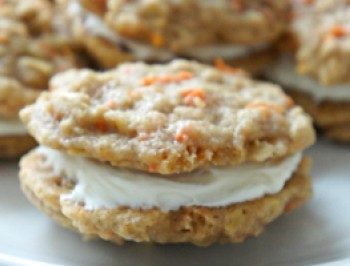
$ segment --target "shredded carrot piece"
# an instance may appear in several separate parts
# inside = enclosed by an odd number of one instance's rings
[[[328,41],[326,40],[337,38],[341,38],[347,35],[348,33],[345,27],[339,25],[337,26],[333,26],[323,37],[323,41]]]
[[[265,117],[269,115],[271,109],[276,111],[277,112],[281,114],[284,114],[285,112],[284,108],[278,105],[272,103],[266,102],[254,102],[249,104],[245,107],[248,109],[261,108],[262,111]]]
[[[153,76],[151,77],[145,77],[142,82],[142,85],[148,86],[153,84],[157,82],[158,80],[159,79]]]
[[[337,38],[344,37],[347,33],[346,29],[345,28],[345,27],[338,25],[340,26],[335,26],[331,28],[330,33],[330,35]]]
[[[182,134],[184,133],[180,133],[176,135],[176,140],[179,142],[183,142],[187,136],[188,135]]]
[[[181,92],[181,94],[182,97],[189,97],[187,96],[193,97],[191,98],[197,97],[203,100],[205,99],[205,94],[203,90],[201,89],[188,89]]]
[[[102,117],[98,119],[97,124],[98,129],[102,132],[107,132],[108,130],[107,126],[104,121]]]
[[[153,163],[149,165],[150,170],[154,172],[158,170],[159,166],[157,163]]]
[[[215,61],[215,66],[220,70],[223,72],[231,73],[232,74],[236,74],[241,71],[240,69],[229,66],[220,58],[217,58]]]
[[[181,92],[181,97],[183,97],[186,104],[193,105],[196,98],[200,99],[200,100],[204,101],[206,97],[205,94],[205,92],[201,89],[195,88],[191,88],[193,89],[188,89]]]
[[[160,34],[156,33],[151,33],[150,35],[151,43],[156,47],[160,47],[164,45],[165,41],[165,40]]]
[[[288,96],[286,96],[286,104],[288,108],[290,108],[294,106],[294,102],[292,98]]]
[[[141,81],[142,85],[147,86],[151,85],[155,83],[164,83],[179,82],[190,79],[194,76],[193,75],[192,73],[183,71],[184,72],[177,73],[179,74],[160,76],[152,76],[146,77]]]
[[[178,129],[175,136],[175,139],[179,142],[184,142],[192,137],[195,130],[193,126],[191,125],[185,125]]]
[[[190,72],[186,71],[183,71],[178,74],[174,76],[175,80],[175,81],[179,82],[185,80],[191,79],[193,76],[194,75]]]

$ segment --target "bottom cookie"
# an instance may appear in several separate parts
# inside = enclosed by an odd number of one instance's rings
[[[45,164],[45,156],[34,151],[24,157],[21,161],[20,179],[22,189],[32,203],[60,224],[79,232],[86,238],[92,238],[97,237],[120,244],[127,240],[139,242],[172,243],[191,243],[201,246],[206,246],[216,242],[242,242],[246,237],[259,235],[266,225],[282,214],[294,210],[312,196],[311,179],[308,175],[310,161],[304,158],[295,172],[279,193],[239,204],[234,204],[224,207],[183,207],[176,211],[164,212],[157,208],[147,209],[134,209],[127,207],[122,207],[111,209],[86,210],[83,204],[76,204],[66,199],[60,200],[61,195],[67,194],[74,188],[75,184],[69,181],[63,176],[56,176],[50,166]]]
[[[350,102],[343,102],[329,101],[315,102],[310,95],[296,90],[290,90],[289,91],[287,87],[287,93],[294,99],[297,104],[302,106],[305,110],[307,112],[313,117],[315,125],[319,128],[324,135],[331,139],[342,142],[350,142]]]
[[[18,158],[32,148],[37,145],[36,141],[30,136],[29,135],[26,135],[22,136],[0,136],[0,159],[9,159]]]

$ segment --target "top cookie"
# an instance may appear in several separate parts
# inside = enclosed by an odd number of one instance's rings
[[[300,1],[295,1],[297,13],[294,21],[293,28],[299,43],[299,47],[297,53],[297,69],[299,73],[311,75],[320,82],[326,85],[332,85],[350,82],[350,0],[331,0],[303,1],[304,5]]]
[[[189,61],[177,60],[165,65],[149,65],[142,63],[132,63],[124,64],[115,69],[100,74],[89,70],[72,70],[54,77],[50,84],[50,92],[43,93],[35,103],[21,111],[21,117],[30,132],[41,144],[110,163],[117,166],[126,167],[164,174],[178,173],[213,165],[221,166],[238,164],[247,161],[262,161],[281,158],[285,156],[302,150],[314,141],[314,133],[309,117],[286,96],[279,87],[267,83],[252,81],[247,77],[223,65],[219,69]]]
[[[55,16],[53,7],[50,2],[42,0],[25,1],[13,0],[5,0],[0,2],[0,103],[0,116],[17,116],[18,111],[25,105],[32,102],[39,94],[39,89],[43,89],[47,88],[49,78],[55,73],[74,67],[79,66],[80,61],[75,53],[76,44],[71,41],[69,37],[60,32],[58,16]]]
[[[287,26],[287,15],[289,11],[289,0],[253,0],[247,1],[217,0],[213,1],[193,0],[155,0],[151,1],[141,0],[124,1],[118,0],[110,0],[108,1],[98,1],[102,10],[106,8],[104,16],[108,25],[120,35],[135,40],[168,49],[173,52],[179,54],[194,47],[199,47],[222,44],[241,45],[248,45],[267,44],[276,39]],[[99,8],[91,8],[91,4],[87,5],[87,1],[81,0],[82,4],[91,10],[95,10]]]

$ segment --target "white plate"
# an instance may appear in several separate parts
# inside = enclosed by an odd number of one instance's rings
[[[118,246],[101,241],[93,241],[85,242],[76,234],[59,227],[29,204],[20,191],[17,176],[17,167],[15,162],[0,162],[0,169],[0,265],[39,265],[40,262],[64,265],[185,265],[193,264],[200,265],[304,265],[326,263],[330,265],[350,265],[350,146],[335,144],[320,140],[317,144],[305,153],[313,157],[314,163],[313,171],[315,196],[310,202],[292,214],[286,215],[273,222],[261,236],[249,239],[241,244],[214,245],[208,248],[200,248],[190,245],[154,245],[129,243],[123,246]]]

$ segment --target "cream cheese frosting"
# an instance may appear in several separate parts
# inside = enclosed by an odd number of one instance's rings
[[[109,29],[100,17],[86,10],[76,1],[71,1],[68,8],[69,14],[74,17],[77,16],[83,18],[83,25],[88,32],[94,35],[104,38],[117,45],[123,44],[137,60],[147,60],[168,61],[179,56],[166,49],[153,47],[153,46],[137,42],[121,36]],[[237,59],[251,55],[253,53],[265,50],[269,46],[266,44],[258,44],[247,46],[233,45],[214,45],[202,47],[195,47],[184,52],[180,55],[207,62],[220,58],[227,60]]]
[[[184,206],[197,206],[218,207],[260,198],[267,194],[273,194],[278,193],[297,168],[302,156],[300,152],[279,162],[249,163],[233,167],[216,168],[214,167],[166,177],[159,175],[138,171],[117,168],[106,164],[81,157],[74,156],[41,145],[37,150],[38,154],[43,154],[46,158],[44,165],[53,169],[54,174],[63,175],[67,178],[77,183],[70,193],[61,196],[61,200],[71,200],[78,203],[84,203],[86,209],[115,208],[121,206],[145,209],[156,207],[164,211],[176,210]]]
[[[0,117],[0,136],[7,136],[26,135],[27,133],[27,131],[25,127],[21,121],[16,119],[5,119]]]
[[[325,100],[334,100],[339,101],[350,100],[350,84],[343,84],[328,86],[323,85],[311,77],[305,75],[301,75],[296,72],[296,68],[295,63],[292,57],[287,55],[283,56],[266,70],[265,75],[268,79],[281,85],[289,90],[297,90],[308,94],[312,96],[314,100],[319,102]]]

